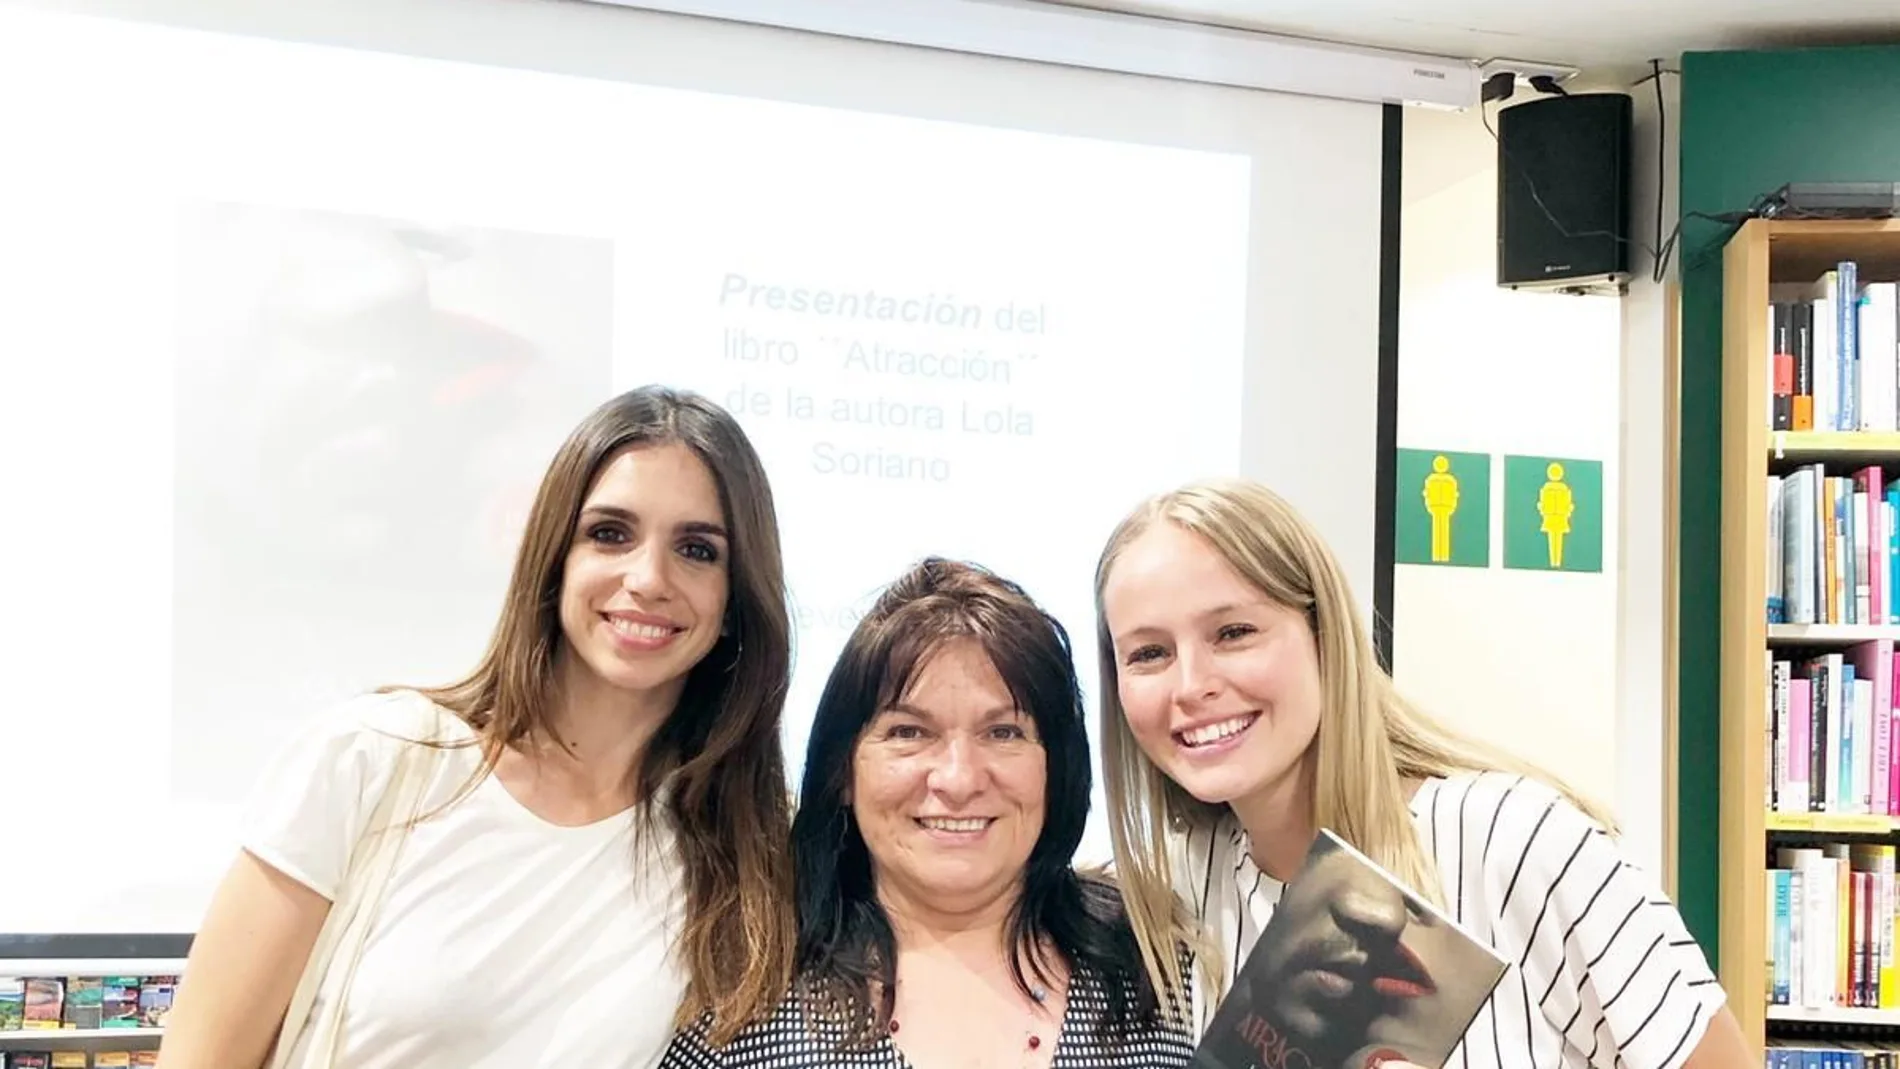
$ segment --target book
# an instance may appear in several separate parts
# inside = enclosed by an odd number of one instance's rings
[[[99,977],[68,977],[65,984],[61,1024],[64,1029],[95,1030],[102,1028],[103,1014],[103,983]]]
[[[23,1030],[25,998],[25,982],[23,978],[0,976],[0,1032],[10,1032]]]
[[[101,979],[101,1029],[132,1029],[140,1027],[139,999],[142,977],[108,976]]]
[[[1433,1069],[1442,1067],[1504,974],[1507,962],[1501,955],[1331,831],[1322,829],[1215,1013],[1191,1061],[1192,1069],[1372,1069],[1386,1062],[1406,1062]]]
[[[22,1029],[28,1031],[61,1029],[62,1011],[65,994],[64,982],[58,979],[39,977],[25,978]]]

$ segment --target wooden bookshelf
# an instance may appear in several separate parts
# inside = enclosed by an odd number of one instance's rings
[[[1874,462],[1900,454],[1900,432],[1822,432],[1768,431],[1770,459],[1777,463],[1825,462],[1842,464]]]
[[[1826,647],[1900,636],[1900,627],[1829,624],[1768,626],[1766,617],[1769,538],[1767,480],[1771,470],[1802,462],[1846,466],[1873,463],[1900,466],[1900,433],[1776,432],[1767,425],[1770,284],[1813,281],[1843,259],[1859,263],[1861,282],[1900,279],[1900,221],[1836,222],[1756,220],[1743,224],[1724,249],[1721,481],[1720,760],[1719,974],[1732,1008],[1754,1047],[1763,1047],[1769,1020],[1814,1026],[1900,1026],[1900,1011],[1768,1006],[1768,897],[1764,872],[1773,836],[1893,837],[1900,834],[1900,817],[1769,813],[1764,802],[1770,773],[1765,750],[1768,710],[1764,682],[1772,652],[1788,647]]]

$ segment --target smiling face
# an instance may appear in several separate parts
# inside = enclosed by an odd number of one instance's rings
[[[719,640],[729,589],[727,524],[714,474],[689,447],[671,442],[630,447],[616,454],[602,468],[583,501],[564,568],[559,615],[567,649],[592,678],[612,688],[658,701],[670,710],[691,670]]]
[[[1183,789],[1204,802],[1233,804],[1267,796],[1280,797],[1296,783],[1318,730],[1322,690],[1314,636],[1303,614],[1272,601],[1240,575],[1206,539],[1169,522],[1158,522],[1130,542],[1112,564],[1102,590],[1103,618],[1113,642],[1117,693],[1131,733],[1148,758]]]
[[[850,806],[870,857],[873,877],[881,897],[902,899],[933,910],[959,911],[1001,901],[1014,895],[1043,827],[1046,783],[1045,755],[1031,718],[1020,709],[1001,675],[975,640],[964,638],[946,642],[925,659],[900,700],[873,715],[857,742],[851,774]]]

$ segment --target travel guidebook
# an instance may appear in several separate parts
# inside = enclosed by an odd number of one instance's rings
[[[1390,1060],[1434,1068],[1442,1067],[1505,972],[1505,959],[1330,831],[1322,830],[1218,1008],[1191,1062],[1194,1069],[1372,1069]]]

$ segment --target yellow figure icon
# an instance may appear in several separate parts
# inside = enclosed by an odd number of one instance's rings
[[[1547,468],[1548,480],[1541,489],[1538,498],[1538,510],[1542,521],[1539,529],[1547,536],[1549,566],[1554,570],[1562,567],[1564,537],[1571,531],[1571,519],[1575,509],[1573,489],[1563,482],[1564,472],[1561,464],[1552,462]]]
[[[1433,563],[1450,561],[1452,553],[1451,520],[1458,506],[1459,490],[1457,477],[1449,473],[1449,462],[1447,456],[1439,455],[1432,460],[1432,473],[1424,479],[1423,496],[1426,509],[1431,518],[1431,538],[1430,559]]]

